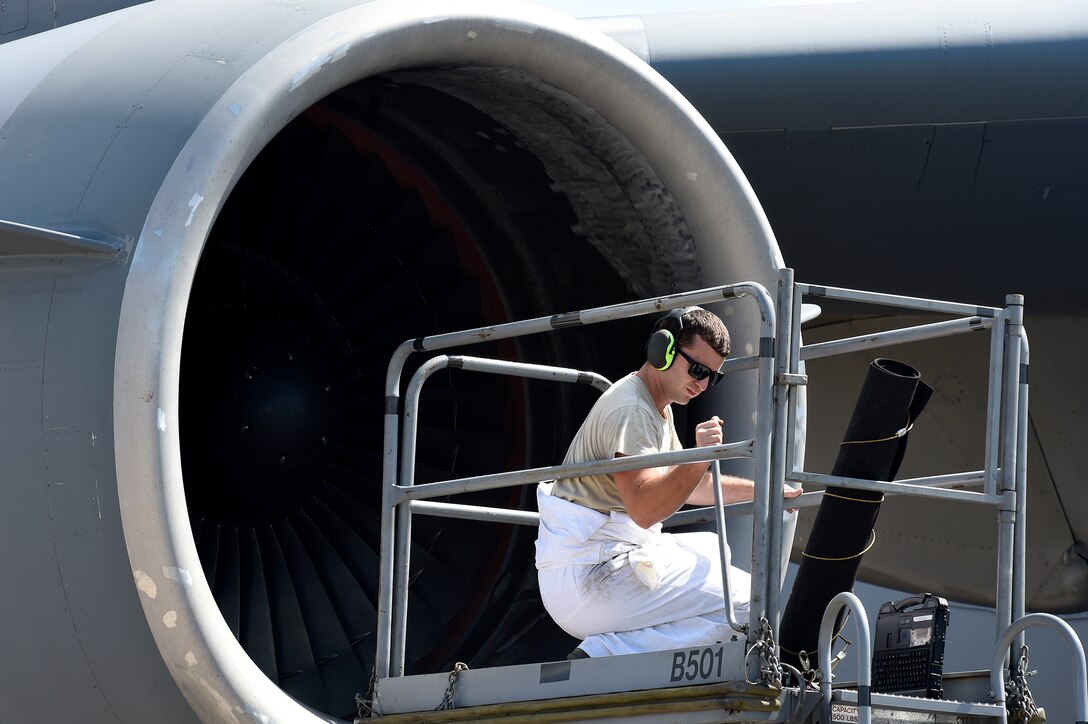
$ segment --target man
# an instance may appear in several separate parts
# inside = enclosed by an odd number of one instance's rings
[[[575,637],[584,639],[570,658],[591,657],[706,645],[726,639],[732,632],[725,615],[718,537],[713,532],[662,534],[660,523],[686,503],[706,505],[715,503],[708,462],[695,463],[565,479],[539,485],[538,504],[541,516],[537,547],[538,574],[543,604],[559,626]],[[671,405],[688,403],[718,381],[720,368],[731,348],[728,330],[717,316],[697,306],[674,310],[660,320],[647,345],[647,362],[617,383],[599,398],[571,443],[564,464],[683,449],[676,435]],[[749,574],[730,566],[731,595],[737,619],[746,622],[751,587]],[[753,481],[721,475],[721,487],[725,503],[752,499]],[[723,443],[722,420],[716,416],[695,426],[695,445],[699,448]],[[800,488],[786,492],[788,498],[802,494]]]

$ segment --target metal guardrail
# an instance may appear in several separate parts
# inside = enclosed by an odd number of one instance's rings
[[[996,619],[995,640],[1012,622],[1024,615],[1024,588],[1025,542],[1023,512],[1026,507],[1026,443],[1028,380],[1027,334],[1023,326],[1023,295],[1007,295],[1005,309],[798,283],[792,303],[794,317],[800,317],[802,297],[808,296],[968,317],[802,347],[798,329],[794,329],[790,344],[791,372],[797,372],[796,361],[957,334],[988,331],[990,338],[984,470],[889,483],[859,480],[807,473],[798,469],[793,451],[788,451],[786,482],[814,483],[987,504],[998,508],[997,578],[995,583]],[[981,483],[982,493],[943,489],[948,485],[972,484]]]
[[[751,621],[767,616],[775,628],[780,609],[782,492],[785,482],[831,485],[982,504],[998,507],[998,635],[1023,616],[1024,510],[1026,487],[1027,337],[1022,325],[1022,298],[1011,294],[1004,309],[796,283],[790,268],[780,272],[776,306],[765,288],[754,281],[410,340],[396,349],[387,372],[380,584],[375,672],[377,679],[403,675],[411,513],[528,525],[538,522],[537,513],[427,501],[431,498],[597,472],[615,472],[655,466],[746,457],[756,460],[754,501],[679,512],[666,522],[680,524],[715,519],[721,531],[725,515],[747,513],[753,516],[753,569]],[[711,447],[476,476],[414,486],[415,420],[421,386],[438,369],[453,368],[607,387],[609,381],[591,372],[461,356],[439,356],[425,362],[412,378],[402,407],[399,386],[403,365],[410,354],[605,322],[739,297],[753,297],[761,313],[759,354],[726,360],[723,373],[758,368],[756,438]],[[861,480],[801,471],[793,431],[797,414],[794,387],[808,383],[801,369],[805,360],[978,331],[991,334],[984,469],[891,482]],[[801,299],[806,295],[967,317],[805,346],[800,345]],[[808,493],[790,502],[791,508],[817,505],[823,493]],[[953,489],[978,485],[982,492]],[[400,440],[400,418],[404,418],[404,437]],[[759,634],[749,629],[750,644]]]
[[[831,649],[836,635],[835,624],[840,612],[844,608],[848,608],[853,615],[857,632],[859,653],[857,697],[859,724],[871,724],[872,719],[871,700],[871,667],[872,645],[869,625],[863,604],[853,592],[839,592],[829,603],[822,616],[819,634],[819,670],[821,677],[820,687],[823,698],[824,720],[828,722],[834,721],[831,714],[832,692]]]
[[[775,311],[771,298],[764,286],[754,282],[742,282],[667,296],[409,340],[401,344],[393,354],[386,376],[383,483],[375,675],[377,679],[403,675],[412,506],[433,513],[452,514],[457,511],[446,504],[419,504],[423,499],[464,492],[532,483],[557,477],[596,472],[611,472],[741,456],[754,458],[756,489],[752,512],[757,530],[766,530],[771,462],[769,446],[755,443],[772,439]],[[761,320],[759,345],[756,438],[712,447],[602,461],[580,465],[558,466],[417,485],[412,485],[411,463],[400,463],[414,458],[414,432],[409,440],[409,416],[414,413],[405,398],[406,440],[400,441],[401,400],[399,383],[406,358],[414,352],[439,350],[663,312],[682,307],[744,297],[752,298],[758,305]],[[492,360],[484,362],[473,359],[478,371],[503,371],[507,374],[592,383],[593,374]],[[763,566],[754,567],[751,614],[755,619],[766,614],[768,576]],[[416,391],[439,364],[449,365],[449,357],[443,362],[429,361],[413,377]],[[753,560],[767,559],[766,538],[753,543]],[[503,513],[479,511],[480,516],[496,519]]]
[[[1083,646],[1076,633],[1068,623],[1053,615],[1044,613],[1036,613],[1023,616],[1008,627],[995,646],[991,669],[991,697],[1004,708],[1006,701],[1004,671],[1008,650],[1015,640],[1020,640],[1024,631],[1030,627],[1043,626],[1055,630],[1065,639],[1073,658],[1074,669],[1073,676],[1075,724],[1088,724],[1088,667]]]
[[[398,495],[393,498],[395,506],[408,501],[408,513],[398,525],[395,539],[397,562],[394,571],[393,598],[392,665],[403,667],[404,637],[407,619],[407,581],[409,576],[410,514],[414,511],[471,519],[536,525],[539,520],[539,513],[443,503],[423,502],[425,498],[533,483],[550,479],[704,461],[711,455],[718,515],[719,551],[725,577],[724,600],[727,620],[735,631],[746,632],[746,627],[737,621],[732,601],[728,571],[723,504],[719,486],[719,460],[754,456],[755,440],[749,440],[690,450],[632,456],[605,461],[562,465],[424,484],[414,485],[418,404],[423,385],[436,372],[448,368],[570,383],[588,384],[603,392],[612,383],[596,373],[549,366],[463,356],[440,355],[425,362],[414,374],[409,383],[403,407],[404,424],[400,455],[401,462]]]

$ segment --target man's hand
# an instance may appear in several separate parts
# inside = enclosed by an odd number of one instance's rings
[[[751,500],[753,495],[753,483],[748,479],[721,473],[720,478],[723,501],[725,504]],[[695,429],[695,447],[719,446],[724,440],[722,419],[714,415],[712,418],[697,425]],[[715,501],[711,471],[704,467],[704,472],[699,483],[692,491],[685,502],[696,505],[712,505]],[[702,462],[691,465],[708,465]]]
[[[804,492],[803,488],[799,485],[795,488],[790,486],[789,484],[785,484],[783,490],[783,497],[787,500],[796,498],[803,494]],[[796,512],[798,508],[787,508],[787,512],[792,513]]]
[[[698,424],[695,429],[695,447],[702,447],[718,445],[723,442],[723,422],[719,417],[715,416],[709,420]]]

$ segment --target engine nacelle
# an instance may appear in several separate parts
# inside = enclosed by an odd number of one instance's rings
[[[517,3],[319,3],[306,7],[267,3],[160,0],[2,46],[0,102],[0,411],[3,496],[4,648],[0,720],[33,722],[66,710],[89,722],[300,721],[350,715],[372,665],[376,501],[380,496],[380,387],[389,352],[405,338],[739,280],[772,284],[781,262],[772,233],[743,175],[713,130],[673,88],[624,48],[569,19]],[[531,536],[497,529],[469,535],[448,522],[417,526],[409,659],[418,671],[491,651],[530,569]],[[423,416],[420,475],[432,479],[557,461],[587,401],[530,385],[448,378]],[[553,338],[490,348],[493,355],[595,368],[613,376],[638,366],[646,323],[556,334]],[[750,435],[752,400],[737,383],[713,401],[735,440]],[[752,306],[721,304],[738,350],[757,347],[758,323]]]

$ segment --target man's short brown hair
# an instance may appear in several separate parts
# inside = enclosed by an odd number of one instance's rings
[[[731,347],[730,335],[726,326],[718,316],[700,307],[693,307],[685,311],[681,318],[683,325],[677,341],[679,347],[690,348],[696,336],[700,337],[721,356],[728,357]]]

